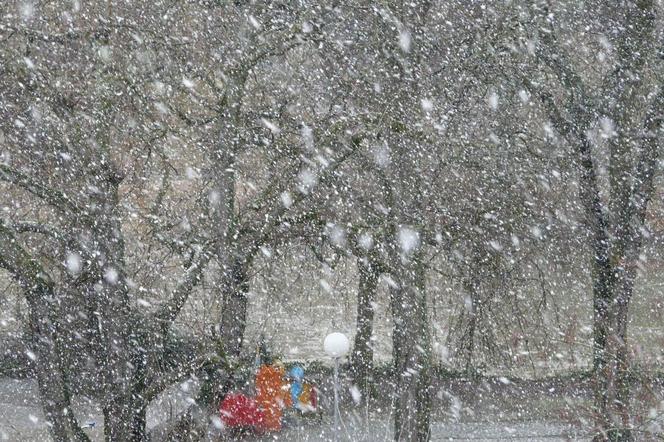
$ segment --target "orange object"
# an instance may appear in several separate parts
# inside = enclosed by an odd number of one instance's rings
[[[285,372],[283,368],[271,365],[263,365],[259,369],[256,375],[255,383],[256,387],[256,400],[258,404],[263,410],[264,416],[262,424],[265,430],[274,431],[279,431],[281,427],[282,408],[289,407],[291,402],[287,384],[284,380],[284,376]]]
[[[313,386],[308,383],[303,383],[303,390],[298,399],[302,405],[301,409],[304,412],[312,412],[316,410],[317,404],[317,399],[316,392]]]

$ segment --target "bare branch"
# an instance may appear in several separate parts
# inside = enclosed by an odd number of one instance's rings
[[[25,289],[27,294],[33,294],[39,291],[38,289],[45,289],[52,288],[53,283],[50,277],[39,264],[36,259],[29,255],[20,245],[9,227],[6,226],[4,222],[0,220],[0,267],[4,268],[10,272],[19,282],[21,286]]]
[[[19,187],[45,201],[54,207],[60,210],[68,210],[74,213],[78,216],[82,216],[87,218],[82,207],[63,192],[52,188],[39,182],[28,175],[13,168],[6,164],[0,164],[0,180],[6,181]]]
[[[54,227],[49,225],[30,221],[24,221],[20,222],[14,222],[6,226],[18,233],[35,233],[50,237],[51,238],[57,240],[61,240],[65,238],[65,235]]]
[[[165,374],[150,384],[150,385],[141,396],[147,405],[148,404],[169,387],[177,383],[182,381],[193,373],[207,365],[214,362],[218,357],[214,354],[210,353],[211,354],[206,354],[186,363],[186,366],[180,366]]]
[[[647,207],[654,190],[654,179],[657,169],[657,162],[662,153],[663,146],[664,118],[661,114],[664,107],[664,88],[662,88],[657,95],[645,119],[645,128],[646,132],[642,144],[642,152],[636,167],[635,178],[635,184],[631,195],[628,219],[631,220],[632,216],[636,216],[640,226],[644,221]]]
[[[246,257],[251,257],[263,245],[269,241],[275,234],[284,221],[284,215],[289,211],[300,205],[309,199],[312,192],[306,193],[299,192],[293,200],[292,204],[288,207],[282,204],[275,204],[273,210],[265,216],[265,221],[259,229],[260,235],[249,235],[250,239],[249,244],[243,248]],[[333,163],[324,169],[319,181],[319,185],[326,182],[332,178],[337,170],[350,158],[358,151],[359,145],[363,137],[357,136],[352,141],[352,147]],[[255,232],[251,227],[246,225],[239,231],[251,232]]]
[[[215,245],[215,241],[208,241],[203,247],[184,274],[172,294],[170,299],[160,307],[154,316],[155,320],[166,325],[172,323],[180,312],[194,287],[198,284],[205,268],[214,254],[213,252]]]

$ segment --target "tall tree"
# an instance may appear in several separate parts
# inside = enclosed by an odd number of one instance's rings
[[[569,43],[575,38],[556,26],[555,16],[566,14],[564,6],[544,10],[548,15],[535,53],[542,69],[545,81],[527,81],[531,90],[539,99],[554,128],[572,148],[579,171],[579,192],[591,238],[594,337],[593,342],[594,401],[599,423],[596,440],[630,440],[634,438],[630,413],[630,366],[627,333],[629,307],[644,237],[647,233],[646,214],[653,193],[654,179],[662,152],[662,113],[664,96],[661,76],[662,64],[657,48],[662,43],[660,10],[654,1],[626,2],[619,10],[601,10],[608,23],[593,23],[598,29],[607,24],[619,32],[605,32],[603,52],[610,64],[600,81],[592,81],[584,70],[579,70],[569,51]],[[599,167],[604,151],[609,159],[606,169]],[[550,89],[545,86],[554,78],[560,89]]]

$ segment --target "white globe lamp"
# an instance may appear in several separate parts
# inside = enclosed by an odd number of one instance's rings
[[[324,340],[323,347],[326,354],[334,359],[334,426],[333,430],[334,436],[334,440],[338,441],[339,434],[341,430],[339,423],[340,422],[339,399],[339,359],[347,354],[350,349],[350,343],[348,338],[342,333],[338,332],[334,332],[327,335]]]
[[[329,334],[325,337],[323,346],[325,353],[329,356],[333,358],[339,358],[345,356],[349,352],[350,348],[350,343],[348,338],[342,333],[335,332]]]

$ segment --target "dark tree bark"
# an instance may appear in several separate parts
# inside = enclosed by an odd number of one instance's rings
[[[465,330],[460,341],[460,351],[463,355],[465,371],[470,374],[473,370],[473,365],[477,333],[478,335],[479,322],[482,321],[483,313],[482,311],[483,307],[480,297],[480,291],[479,282],[475,274],[473,273],[475,269],[471,267],[470,275],[465,278],[464,285],[467,295],[470,299],[470,308],[461,315],[466,317],[467,321],[465,325]]]
[[[47,421],[50,425],[50,434],[56,442],[74,441],[89,441],[88,437],[81,429],[72,412],[70,397],[69,382],[67,378],[67,372],[62,363],[63,348],[57,316],[50,310],[54,309],[55,297],[40,290],[36,293],[31,293],[27,295],[30,308],[29,318],[32,346],[33,350],[38,359],[37,370],[37,378],[44,411]],[[44,302],[50,298],[52,302]]]
[[[240,356],[244,339],[244,332],[246,327],[247,313],[247,295],[249,287],[248,276],[248,265],[245,260],[239,260],[233,264],[225,279],[221,288],[223,299],[223,303],[220,327],[220,338],[222,343],[225,356],[231,360],[234,360]]]
[[[371,391],[371,379],[373,368],[373,361],[374,353],[371,338],[373,333],[374,305],[379,276],[379,272],[375,265],[363,259],[358,259],[358,269],[359,277],[356,324],[356,331],[351,358],[351,364],[355,382],[362,394],[363,400],[367,400]]]
[[[599,425],[595,441],[620,441],[633,440],[630,404],[629,360],[627,338],[628,313],[636,274],[636,265],[642,245],[646,211],[653,192],[653,178],[657,169],[657,159],[661,154],[661,110],[664,106],[662,87],[651,74],[659,63],[656,59],[656,6],[652,0],[636,1],[621,11],[622,28],[616,39],[617,64],[596,96],[589,92],[581,78],[576,74],[552,32],[542,36],[542,46],[537,55],[558,78],[570,95],[560,108],[551,94],[534,85],[532,89],[539,95],[555,127],[572,146],[580,172],[579,192],[591,238],[590,246],[593,293],[593,372],[594,406]],[[605,202],[602,197],[588,132],[600,116],[608,116],[615,125],[615,132],[608,141],[609,159],[608,175],[609,191]]]
[[[430,439],[431,391],[431,339],[428,318],[424,267],[421,261],[423,251],[418,251],[406,261],[401,261],[398,266],[398,286],[391,288],[391,306],[394,320],[393,333],[393,355],[396,384],[395,432],[394,437],[395,441],[422,442]]]
[[[594,312],[595,324],[594,345],[595,405],[602,422],[602,431],[595,440],[632,440],[630,405],[630,367],[627,330],[629,308],[636,276],[636,266],[642,247],[646,211],[654,190],[654,176],[656,172],[658,159],[661,155],[662,125],[661,109],[664,105],[664,93],[660,91],[654,100],[644,122],[645,137],[641,141],[640,152],[634,169],[624,165],[613,173],[622,177],[631,176],[630,180],[625,179],[617,193],[612,193],[611,206],[612,223],[607,227],[615,234],[602,240],[609,247],[596,243],[594,264],[595,276]],[[597,230],[595,236],[601,236]],[[606,253],[605,258],[599,253]],[[631,185],[623,184],[632,181]]]
[[[99,368],[102,394],[102,409],[104,417],[104,432],[106,441],[133,441],[135,414],[138,410],[133,405],[133,382],[137,368],[133,364],[134,353],[138,349],[131,343],[131,330],[128,326],[132,321],[125,271],[125,246],[119,204],[119,186],[123,178],[116,170],[113,163],[107,158],[100,163],[106,165],[98,174],[97,192],[90,196],[93,222],[89,227],[94,249],[100,253],[94,265],[94,279],[95,283],[91,301],[97,314],[95,332],[99,335],[95,341],[99,344],[97,364]]]
[[[0,267],[8,270],[19,282],[25,291],[29,309],[29,319],[31,347],[36,359],[37,375],[40,394],[50,433],[55,441],[88,441],[89,439],[82,431],[72,411],[70,398],[69,381],[63,363],[63,352],[66,351],[58,315],[58,300],[51,281],[44,269],[21,248],[12,232],[0,222]]]

